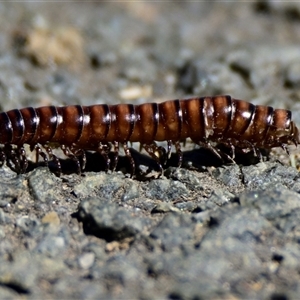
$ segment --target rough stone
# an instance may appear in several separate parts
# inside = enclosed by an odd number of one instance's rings
[[[109,241],[116,240],[120,240],[129,237],[135,236],[142,231],[145,225],[147,225],[147,221],[143,218],[134,215],[122,208],[118,207],[114,204],[109,203],[105,200],[95,198],[91,198],[91,199],[83,201],[79,206],[78,211],[78,219],[83,223],[84,229],[87,234],[92,234],[105,239]]]

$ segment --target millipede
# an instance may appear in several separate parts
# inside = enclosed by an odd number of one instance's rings
[[[88,106],[74,105],[61,107],[49,106],[35,108],[29,107],[0,113],[0,163],[13,162],[12,167],[18,173],[24,173],[28,166],[28,162],[24,145],[28,143],[31,151],[36,151],[36,160],[41,156],[46,163],[50,160],[54,160],[60,173],[61,167],[58,157],[51,150],[56,147],[61,148],[65,155],[75,160],[79,172],[84,169],[86,161],[85,151],[97,151],[105,158],[106,169],[115,169],[118,161],[119,153],[119,146],[123,147],[125,155],[129,158],[132,170],[131,175],[135,173],[135,162],[128,147],[128,142],[139,142],[149,155],[156,161],[163,173],[161,157],[170,157],[173,144],[178,155],[178,165],[181,165],[183,155],[179,143],[189,137],[194,143],[212,150],[218,157],[222,158],[223,154],[215,145],[223,144],[233,150],[230,160],[234,160],[235,148],[243,151],[250,150],[261,156],[259,149],[269,149],[275,147],[281,147],[287,151],[286,144],[299,144],[299,135],[298,128],[292,120],[291,111],[283,109],[275,109],[269,106],[255,105],[243,100],[235,99],[227,95],[201,97],[179,100],[171,100],[160,103],[147,103],[139,105],[127,104],[109,105],[105,104]],[[167,148],[158,146],[156,142],[167,141]],[[114,158],[110,160],[109,153],[113,146]]]

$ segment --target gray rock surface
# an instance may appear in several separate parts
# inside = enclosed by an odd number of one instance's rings
[[[279,149],[272,150],[267,161],[260,162],[250,155],[237,156],[238,164],[223,164],[208,151],[197,149],[188,140],[183,149],[183,168],[176,168],[177,156],[173,154],[163,176],[157,179],[156,165],[134,143],[132,153],[140,170],[153,169],[149,174],[129,179],[130,166],[122,154],[116,172],[105,173],[103,160],[92,153],[87,155],[87,172],[76,174],[76,164],[71,160],[62,160],[63,176],[57,177],[54,173],[56,165],[50,161],[49,168],[31,162],[27,174],[18,175],[5,165],[0,168],[0,299],[256,299],[298,299],[300,294],[300,225],[300,201],[299,150],[291,145],[290,156]],[[2,111],[29,106],[116,103],[141,103],[204,95],[227,94],[258,104],[268,105],[293,110],[293,119],[300,125],[300,50],[300,5],[295,2],[258,1],[254,2],[126,2],[62,2],[58,5],[50,2],[0,3],[0,102]],[[27,154],[34,162],[35,157],[28,149]],[[64,158],[62,152],[55,152],[59,157]]]

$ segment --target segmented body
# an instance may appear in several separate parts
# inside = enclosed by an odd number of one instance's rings
[[[224,144],[233,148],[270,148],[292,143],[299,144],[299,132],[291,118],[291,111],[282,109],[277,109],[267,106],[254,105],[245,101],[235,99],[229,96],[216,96],[214,97],[205,97],[182,100],[173,100],[160,103],[146,103],[141,105],[123,104],[115,105],[69,106],[61,107],[49,106],[37,108],[32,107],[0,113],[0,144],[6,145],[1,151],[1,160],[7,158],[9,145],[17,146],[19,156],[23,162],[22,171],[27,167],[23,145],[28,144],[45,158],[41,146],[45,148],[51,158],[53,156],[50,145],[55,144],[60,145],[66,154],[73,157],[82,154],[84,150],[100,151],[105,156],[111,142],[115,147],[115,151],[118,152],[119,144],[123,144],[126,154],[134,164],[127,146],[127,142],[140,142],[152,157],[156,158],[157,147],[154,141],[168,141],[168,153],[172,144],[176,145],[177,152],[181,155],[179,142],[187,138],[191,138],[193,142],[210,148],[217,152],[210,142]]]

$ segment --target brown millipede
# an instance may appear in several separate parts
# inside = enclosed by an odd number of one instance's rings
[[[99,152],[105,157],[108,168],[110,164],[108,155],[111,145],[114,145],[115,158],[111,165],[113,170],[116,166],[118,158],[119,145],[123,145],[126,156],[130,159],[133,172],[135,167],[134,161],[128,147],[128,142],[139,142],[143,147],[159,164],[161,169],[159,153],[164,152],[163,148],[156,145],[155,141],[167,141],[168,147],[166,153],[170,155],[173,143],[179,156],[179,165],[182,160],[182,153],[180,147],[180,141],[190,138],[194,142],[210,149],[220,157],[220,152],[212,144],[223,144],[234,149],[251,149],[259,153],[259,148],[270,148],[280,146],[286,149],[286,144],[294,143],[296,146],[299,142],[299,133],[297,127],[291,119],[291,111],[282,109],[277,109],[267,106],[256,105],[224,95],[220,96],[194,98],[183,100],[173,100],[160,103],[147,103],[139,105],[126,104],[82,106],[78,105],[61,107],[49,106],[34,109],[33,107],[12,110],[0,113],[0,144],[2,144],[0,151],[0,158],[2,162],[10,160],[14,162],[16,172],[25,172],[28,164],[23,144],[29,144],[31,151],[35,149],[37,157],[42,156],[44,160],[53,159],[59,164],[59,160],[52,152],[52,147],[57,144],[67,156],[72,157],[76,160],[79,168],[84,168],[85,162],[85,149]],[[83,167],[78,161],[79,156],[83,156]]]

